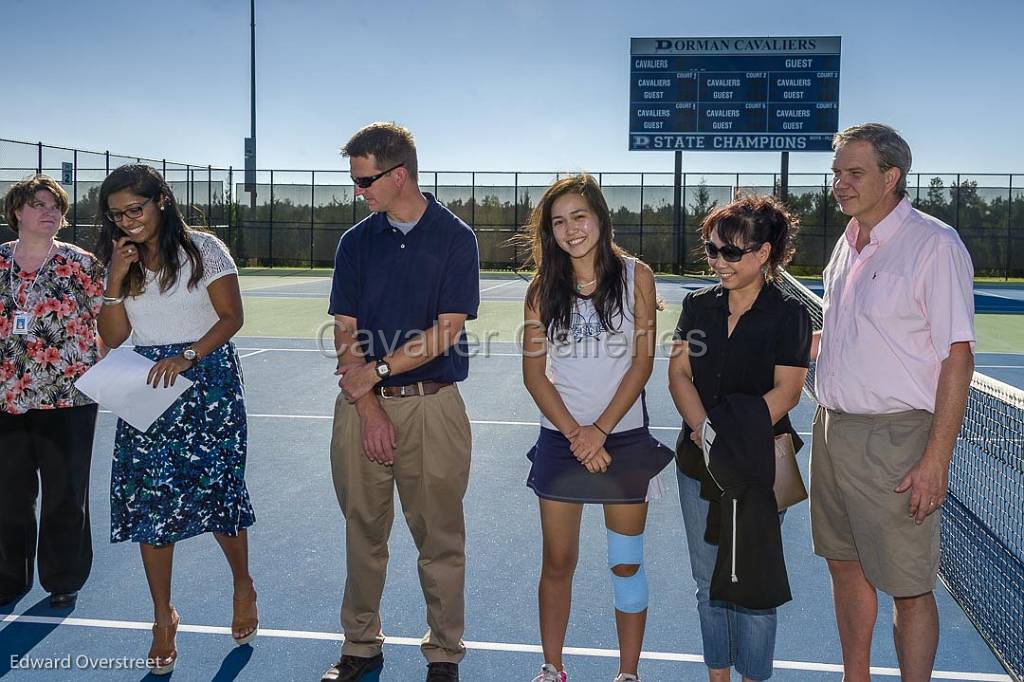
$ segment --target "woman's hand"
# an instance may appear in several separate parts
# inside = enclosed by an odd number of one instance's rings
[[[606,451],[604,447],[599,447],[592,457],[582,462],[590,473],[602,473],[606,472],[611,462],[610,454]]]
[[[126,277],[131,264],[139,261],[139,254],[137,245],[126,236],[113,241],[113,247],[111,261],[109,271],[109,284],[119,286]]]
[[[584,462],[592,458],[597,451],[602,448],[606,440],[606,436],[600,429],[593,425],[580,427],[576,433],[575,437],[570,438],[570,445],[572,453],[580,462]]]
[[[178,355],[158,361],[150,370],[147,380],[147,384],[151,384],[156,389],[162,379],[164,387],[173,386],[177,376],[186,370],[192,367],[192,362],[186,359],[182,356]]]

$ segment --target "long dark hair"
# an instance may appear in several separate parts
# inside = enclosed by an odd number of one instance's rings
[[[109,267],[113,251],[112,242],[126,235],[109,218],[109,195],[124,190],[157,203],[163,200],[160,225],[158,230],[157,245],[159,268],[158,275],[161,292],[165,292],[176,285],[182,266],[178,248],[183,249],[191,265],[191,275],[188,281],[188,289],[194,289],[202,279],[204,270],[201,254],[190,237],[191,229],[185,222],[170,187],[161,175],[152,167],[142,164],[129,164],[117,168],[106,177],[100,188],[96,224],[99,229],[95,252],[101,262]],[[144,290],[146,275],[144,268],[147,247],[141,243],[137,245],[140,259],[130,265],[126,281],[126,295],[137,296]]]
[[[615,317],[624,314],[623,298],[626,290],[624,257],[628,254],[613,241],[613,230],[609,208],[598,183],[590,174],[582,173],[560,179],[548,188],[533,211],[530,220],[518,241],[528,246],[532,252],[528,263],[536,266],[537,273],[527,289],[527,300],[538,313],[551,341],[563,341],[569,328],[576,297],[574,273],[570,256],[559,246],[553,233],[551,213],[553,203],[559,198],[571,192],[582,195],[599,222],[599,232],[595,262],[596,288],[592,296],[593,305],[603,326],[610,331],[619,328],[613,321]]]

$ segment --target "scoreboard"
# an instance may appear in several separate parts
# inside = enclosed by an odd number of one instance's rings
[[[635,38],[631,39],[629,149],[651,151],[831,151],[831,140],[838,128],[841,37],[740,38]]]

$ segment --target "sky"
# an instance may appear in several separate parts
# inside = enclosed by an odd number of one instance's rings
[[[874,120],[892,124],[907,138],[914,152],[913,171],[929,173],[1024,173],[1024,0],[860,0],[853,2],[734,0],[729,1],[497,0],[256,0],[258,167],[326,170],[348,168],[338,149],[358,127],[376,120],[395,120],[414,131],[422,170],[513,171],[671,172],[673,153],[628,151],[629,38],[634,37],[751,36],[843,36],[839,126]],[[249,134],[249,2],[245,0],[175,0],[171,3],[109,0],[0,0],[0,71],[4,95],[0,137],[214,166],[243,165],[243,138]],[[779,167],[778,152],[685,152],[684,171],[771,173]],[[826,172],[831,162],[828,152],[791,153],[790,172]]]

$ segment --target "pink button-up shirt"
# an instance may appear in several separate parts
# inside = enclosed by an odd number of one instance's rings
[[[917,409],[934,412],[941,363],[949,354],[952,342],[974,342],[973,266],[968,252],[953,228],[917,210],[905,199],[871,231],[869,243],[858,253],[855,246],[860,227],[856,219],[851,219],[824,272],[824,323],[815,376],[815,389],[820,404],[831,409],[854,414],[881,414]]]

